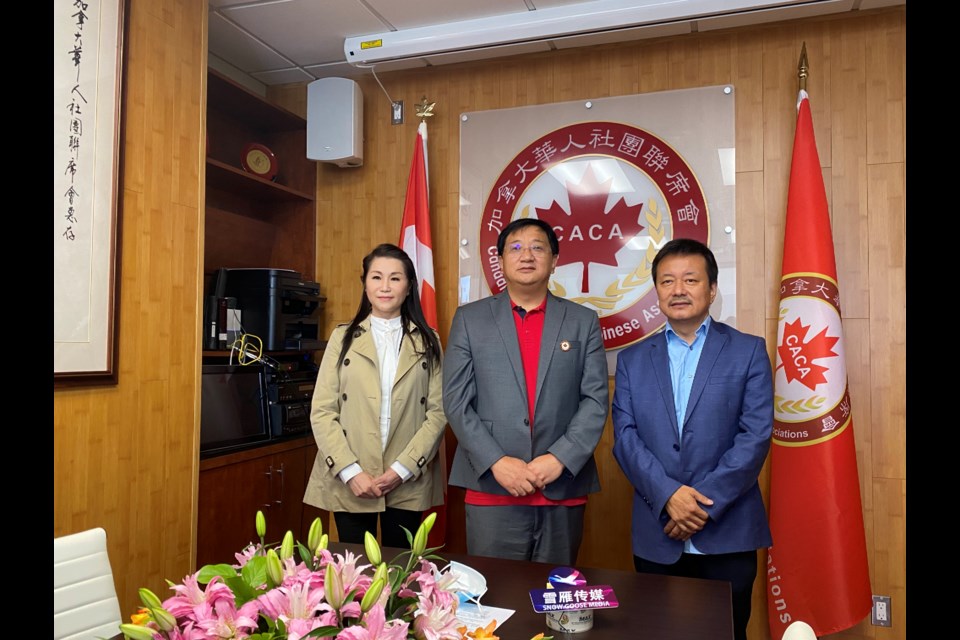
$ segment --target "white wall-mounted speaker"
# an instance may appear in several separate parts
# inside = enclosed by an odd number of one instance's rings
[[[323,162],[329,162],[341,167],[360,167],[363,163],[363,97],[359,85],[353,80],[336,77],[317,79],[308,84],[307,109],[307,158]]]

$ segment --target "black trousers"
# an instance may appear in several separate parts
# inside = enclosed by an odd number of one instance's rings
[[[378,517],[380,522],[381,536],[381,546],[409,549],[410,545],[401,526],[409,530],[412,536],[416,534],[422,519],[423,513],[419,511],[411,511],[387,507],[384,512],[359,513],[335,512],[334,516],[340,541],[345,542],[362,544],[364,540],[364,534],[367,530],[376,536]]]
[[[747,636],[746,631],[751,611],[751,602],[753,585],[757,574],[757,551],[749,551],[725,554],[705,555],[683,553],[678,561],[670,566],[652,562],[634,555],[634,564],[637,571],[642,573],[727,581],[731,584],[732,594],[732,605],[735,640],[746,640]]]

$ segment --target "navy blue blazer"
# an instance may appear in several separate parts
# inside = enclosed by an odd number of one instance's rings
[[[681,485],[689,485],[714,501],[712,506],[702,506],[709,515],[708,523],[690,539],[702,553],[713,554],[747,551],[772,545],[768,521],[757,479],[769,450],[773,419],[773,385],[770,361],[762,338],[746,334],[712,319],[698,365],[686,411],[682,440],[678,431],[665,331],[622,351],[618,356],[612,414],[614,429],[614,456],[635,489],[632,520],[632,542],[634,555],[662,564],[676,563],[683,551],[683,541],[672,540],[662,531],[670,518],[664,509],[668,500]]]

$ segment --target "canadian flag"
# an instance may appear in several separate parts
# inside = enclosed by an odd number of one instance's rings
[[[433,262],[433,255],[429,214],[427,155],[427,129],[426,122],[421,122],[418,128],[418,134],[414,149],[413,160],[409,175],[400,236],[400,246],[411,258],[416,268],[421,305],[428,324],[433,328],[437,327],[436,295]]]
[[[437,327],[436,295],[429,211],[427,155],[427,124],[423,120],[419,125],[408,182],[400,235],[400,246],[409,255],[415,266],[422,309],[427,322],[433,329]],[[447,523],[445,504],[431,509],[437,513],[437,519],[429,535],[428,546],[433,547],[445,544]],[[441,466],[445,479],[447,473],[445,436],[438,450],[438,462]]]

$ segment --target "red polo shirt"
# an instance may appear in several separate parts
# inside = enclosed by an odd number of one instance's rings
[[[532,435],[535,424],[534,418],[539,356],[545,317],[546,299],[538,307],[524,312],[522,308],[511,301],[520,349],[528,400],[528,416]],[[479,506],[578,506],[586,503],[586,496],[559,500],[552,500],[544,496],[539,489],[530,495],[516,497],[485,493],[467,489],[464,503]]]

